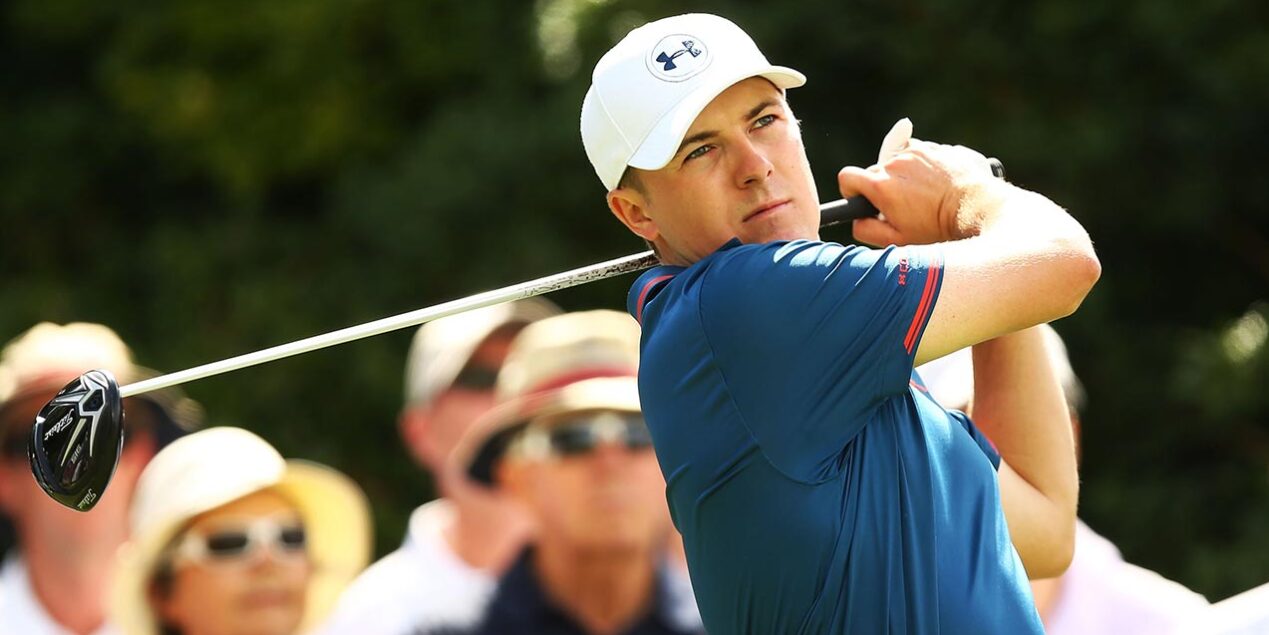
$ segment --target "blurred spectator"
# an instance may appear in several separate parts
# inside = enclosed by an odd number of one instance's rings
[[[1057,578],[1033,580],[1031,584],[1036,606],[1046,630],[1051,635],[1158,635],[1191,633],[1184,625],[1191,617],[1206,612],[1209,603],[1202,596],[1153,572],[1126,562],[1112,543],[1079,520],[1077,527],[1074,557],[1065,574]],[[963,410],[972,416],[973,386],[972,350],[964,349],[917,368],[931,395],[945,407]],[[1078,458],[1080,441],[1080,412],[1084,399],[1084,391],[1070,364],[1064,344],[1055,330],[1046,326],[1046,341],[1054,369],[1061,382],[1070,412]]]
[[[468,482],[462,474],[446,467],[455,444],[472,423],[495,404],[494,385],[513,338],[529,323],[560,313],[557,307],[543,300],[533,299],[481,309],[433,321],[418,329],[409,352],[405,383],[406,403],[399,420],[400,434],[416,462],[433,475],[440,498],[417,508],[411,516],[404,545],[370,567],[346,592],[326,628],[328,634],[405,634],[425,620],[437,616],[474,616],[473,612],[493,589],[496,579],[523,545],[532,529],[528,518],[515,504]]]
[[[1262,635],[1269,632],[1269,584],[1264,584],[1212,605],[1210,613],[1204,614],[1193,622],[1193,627],[1183,632],[1208,633],[1215,635]]]
[[[465,436],[455,454],[455,463],[476,481],[493,487],[524,504],[538,527],[536,538],[499,582],[497,590],[475,624],[425,625],[417,633],[625,634],[642,635],[704,632],[690,590],[665,554],[673,533],[664,493],[665,486],[639,406],[637,379],[639,328],[629,316],[615,311],[590,311],[547,319],[527,327],[513,345],[497,386],[501,402]]]
[[[370,553],[370,518],[366,497],[350,479],[326,466],[300,461],[285,461],[272,446],[254,434],[238,428],[220,427],[197,432],[176,441],[159,453],[141,475],[131,513],[133,536],[121,551],[112,609],[115,620],[123,635],[287,635],[312,626],[326,614],[338,593],[368,562]]]
[[[127,536],[127,509],[137,477],[159,446],[198,424],[200,413],[196,405],[173,390],[155,392],[125,400],[126,441],[110,488],[90,512],[69,510],[47,497],[32,477],[27,456],[28,437],[36,413],[66,384],[90,368],[111,370],[122,385],[155,374],[135,365],[128,347],[106,326],[83,323],[60,325],[41,323],[7,344],[0,356],[0,507],[13,520],[18,546],[6,555],[0,577],[0,635],[82,635],[108,632],[105,603],[117,549]]]

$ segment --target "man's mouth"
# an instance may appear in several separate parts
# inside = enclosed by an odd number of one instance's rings
[[[790,203],[791,199],[784,199],[767,203],[758,207],[753,210],[743,218],[742,222],[747,223],[751,221],[758,220],[769,216]]]

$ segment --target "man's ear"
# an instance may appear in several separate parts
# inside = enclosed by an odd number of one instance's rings
[[[607,198],[608,205],[613,214],[632,232],[651,244],[659,238],[659,229],[655,221],[647,215],[647,199],[644,195],[632,187],[618,187],[608,193]]]
[[[505,457],[494,465],[493,474],[493,480],[497,491],[510,499],[525,502],[528,495],[526,477],[526,466],[520,462]]]
[[[434,457],[435,453],[429,442],[428,432],[431,422],[428,412],[422,408],[416,407],[406,407],[400,414],[398,420],[399,431],[407,449],[417,464],[424,468],[431,469],[435,467]]]

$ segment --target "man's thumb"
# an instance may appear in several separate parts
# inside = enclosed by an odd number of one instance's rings
[[[909,118],[905,117],[895,123],[883,139],[878,156],[878,164],[882,165],[895,155],[907,148],[913,132],[913,124]]]

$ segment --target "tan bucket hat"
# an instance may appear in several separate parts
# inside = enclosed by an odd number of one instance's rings
[[[640,332],[638,324],[627,314],[608,309],[564,314],[536,322],[525,328],[513,342],[497,382],[498,405],[474,424],[462,438],[453,455],[460,470],[479,483],[491,484],[496,464],[518,432],[533,418],[591,410],[613,410],[623,412],[640,412],[637,378]]]
[[[284,459],[274,448],[258,436],[241,428],[215,427],[177,439],[154,457],[139,479],[131,510],[132,538],[121,550],[113,590],[112,607],[114,620],[124,635],[158,635],[159,628],[150,605],[148,587],[165,549],[194,517],[256,492],[272,488],[296,505],[306,525],[309,553],[313,566],[302,629],[315,627],[334,604],[341,590],[367,565],[371,554],[371,522],[367,498],[352,480],[337,471],[315,463]]]

